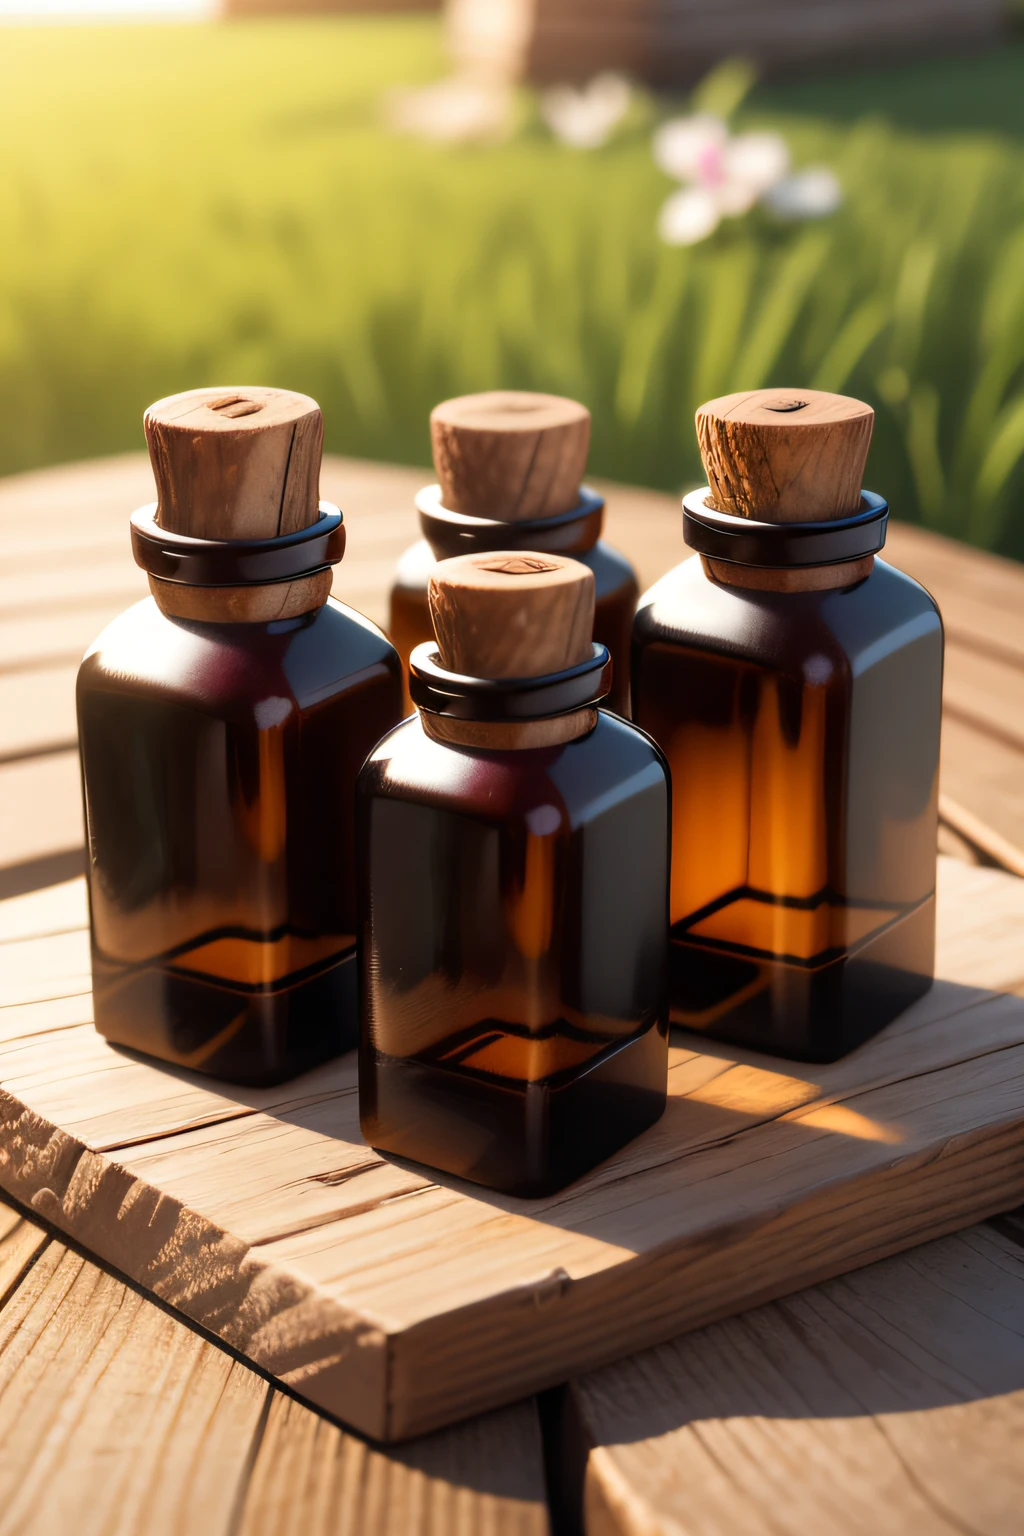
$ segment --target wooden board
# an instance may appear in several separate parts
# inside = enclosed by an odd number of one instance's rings
[[[833,1536],[1008,1536],[1021,1530],[1024,1505],[1024,1248],[988,1226],[979,1226],[651,1350],[572,1383],[563,1445],[567,1502],[584,1509],[586,1536],[801,1536],[824,1531]]]
[[[450,1536],[545,1536],[549,1530],[538,1409],[533,1400],[388,1452],[321,1418],[129,1286],[0,1202],[0,1536],[48,1536],[71,1529],[82,1536],[175,1536],[184,1531],[206,1536]]]
[[[678,1038],[672,1052],[670,1105],[663,1121],[616,1158],[558,1196],[534,1202],[503,1199],[370,1152],[358,1135],[354,1061],[346,1057],[281,1089],[247,1092],[157,1067],[110,1047],[92,1030],[83,889],[79,881],[0,904],[0,1186],[315,1403],[382,1441],[410,1436],[495,1406],[676,1334],[967,1224],[1024,1200],[1024,1001],[984,987],[1024,988],[1024,883],[996,872],[941,861],[939,985],[884,1034],[840,1064],[808,1068]]]

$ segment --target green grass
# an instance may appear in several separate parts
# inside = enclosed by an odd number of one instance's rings
[[[409,462],[428,462],[427,412],[438,398],[498,384],[578,395],[594,410],[593,471],[672,490],[700,479],[691,415],[702,398],[767,383],[837,389],[868,398],[879,412],[868,482],[890,498],[896,515],[1024,557],[1024,48],[754,92],[738,122],[783,128],[800,162],[831,163],[846,186],[846,206],[825,224],[783,228],[753,216],[688,252],[660,247],[654,221],[668,185],[651,162],[646,117],[607,150],[583,156],[552,144],[526,109],[521,133],[499,148],[442,148],[391,136],[381,125],[380,98],[389,85],[433,78],[444,70],[438,26],[428,17],[228,25],[223,27],[0,28],[0,472],[141,446],[141,409],[158,395],[203,383],[273,382],[304,389],[322,401],[330,449]]]

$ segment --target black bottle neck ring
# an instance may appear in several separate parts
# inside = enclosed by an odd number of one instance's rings
[[[766,568],[793,569],[842,564],[876,554],[884,547],[889,509],[886,500],[868,491],[861,492],[861,509],[851,517],[819,522],[766,523],[719,512],[706,505],[709,486],[689,493],[683,500],[683,530],[685,542],[700,555],[729,563]]]
[[[410,659],[410,695],[416,706],[431,713],[468,720],[509,722],[548,719],[594,705],[611,692],[612,662],[607,648],[594,642],[591,656],[573,668],[536,677],[504,679],[481,679],[449,672],[439,664],[436,642],[425,642],[413,649]]]
[[[433,485],[420,490],[415,499],[422,532],[438,560],[471,553],[522,548],[543,553],[576,554],[590,550],[601,536],[605,500],[585,485],[580,488],[579,499],[573,508],[554,517],[516,521],[503,521],[480,518],[452,511],[441,504],[441,486]]]
[[[342,561],[347,536],[341,511],[330,503],[319,502],[319,520],[304,529],[270,539],[211,540],[176,533],[160,527],[155,520],[157,503],[140,508],[130,519],[133,556],[139,566],[161,581],[197,587],[230,587],[270,585],[315,574]]]

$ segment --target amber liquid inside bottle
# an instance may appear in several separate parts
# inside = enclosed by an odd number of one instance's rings
[[[673,1020],[708,1033],[798,1058],[831,1061],[875,1032],[929,987],[933,970],[938,766],[943,634],[936,606],[922,587],[881,561],[858,585],[832,591],[783,593],[737,589],[708,578],[696,557],[671,572],[641,600],[633,636],[634,717],[660,744],[671,766],[673,804],[671,908]]]
[[[127,611],[105,630],[84,659],[77,686],[88,844],[95,1018],[99,1031],[118,1043],[243,1084],[278,1082],[355,1045],[358,1034],[355,961],[354,792],[359,766],[378,738],[400,718],[400,673],[396,653],[376,627],[335,602],[299,618],[261,624],[194,623],[165,617],[150,598]]]
[[[606,646],[613,660],[612,691],[607,701],[608,707],[624,717],[629,715],[629,661],[632,624],[639,588],[632,568],[626,559],[601,539],[589,549],[568,552],[593,572],[595,583],[595,614],[593,639]],[[405,706],[407,714],[412,708],[407,685],[409,656],[417,645],[435,639],[427,599],[427,582],[436,557],[425,539],[407,549],[401,558],[391,592],[389,634],[401,658],[406,681]],[[508,549],[519,547],[514,523],[509,525]]]
[[[556,748],[495,752],[443,746],[426,735],[417,716],[381,742],[363,769],[358,788],[363,998],[360,1099],[363,1134],[371,1145],[509,1193],[538,1194],[566,1185],[655,1121],[664,1110],[667,1072],[666,922],[668,791],[664,762],[650,741],[609,714],[586,736]]]

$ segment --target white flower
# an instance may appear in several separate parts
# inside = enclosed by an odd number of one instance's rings
[[[717,228],[721,216],[717,200],[707,189],[699,187],[683,188],[671,195],[662,206],[659,217],[659,233],[663,241],[670,245],[691,245],[705,239]]]
[[[747,211],[789,171],[789,153],[786,143],[777,133],[761,132],[731,136],[724,120],[707,113],[666,122],[655,134],[652,147],[656,164],[667,174],[689,186],[671,196],[662,208],[659,224],[662,239],[671,245],[695,244],[712,233],[722,218],[740,216]]]
[[[730,197],[738,211],[745,211],[789,172],[790,157],[787,145],[779,135],[768,132],[742,134],[727,141],[722,156],[722,180],[720,194],[724,213],[735,211],[728,204]]]
[[[685,185],[664,203],[658,222],[662,240],[671,245],[690,245],[707,238],[724,218],[744,215],[760,200],[783,219],[821,218],[833,213],[842,203],[842,190],[836,177],[827,167],[815,166],[791,174],[788,145],[777,133],[755,132],[732,136],[723,120],[708,113],[667,121],[654,135],[651,152],[660,170]]]
[[[680,182],[701,181],[708,171],[714,171],[729,136],[725,121],[710,114],[699,114],[690,117],[671,120],[665,123],[655,132],[652,145],[654,161],[665,174]]]
[[[630,105],[632,93],[629,82],[622,76],[611,72],[598,75],[586,86],[578,90],[568,86],[553,87],[542,95],[540,105],[541,115],[549,128],[560,141],[574,148],[590,150],[601,147],[624,116]]]
[[[469,75],[456,75],[419,89],[396,91],[389,96],[387,103],[388,118],[394,130],[441,142],[453,142],[502,138],[509,128],[512,114],[512,92],[505,81]]]
[[[781,219],[806,219],[826,217],[841,206],[843,198],[842,188],[835,174],[828,167],[812,166],[781,179],[763,195],[765,203]]]

